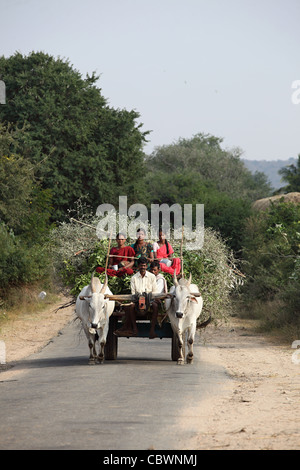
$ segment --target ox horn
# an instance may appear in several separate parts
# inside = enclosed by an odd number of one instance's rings
[[[177,287],[178,286],[178,282],[176,274],[176,271],[174,271],[173,280],[174,285]]]
[[[108,277],[106,273],[106,276],[105,281],[103,285],[100,293],[103,294],[105,294],[106,289],[108,285]]]
[[[189,279],[187,283],[187,287],[189,287],[191,283],[192,278],[192,274],[190,273]]]

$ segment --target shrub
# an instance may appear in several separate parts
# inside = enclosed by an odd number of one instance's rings
[[[242,296],[247,308],[255,303],[259,306],[261,323],[265,330],[279,330],[287,332],[291,337],[300,332],[300,300],[299,291],[300,269],[299,257],[300,253],[300,205],[284,202],[280,202],[276,204],[272,203],[268,210],[254,214],[247,222],[244,239],[244,264],[243,269],[248,279],[242,290]]]
[[[246,224],[244,238],[243,242],[244,246],[243,256],[244,260],[244,264],[243,268],[248,276],[249,281],[246,286],[247,290],[246,295],[270,300],[284,288],[289,282],[291,276],[294,271],[294,263],[300,251],[300,205],[296,205],[282,202],[277,204],[271,204],[269,210],[252,215],[248,220]]]
[[[13,285],[17,285],[21,283],[29,283],[42,278],[48,274],[49,266],[48,249],[46,245],[37,244],[29,246],[24,240],[19,237],[15,236],[13,232],[6,227],[5,224],[0,224],[0,280],[1,288],[6,288],[9,284]]]

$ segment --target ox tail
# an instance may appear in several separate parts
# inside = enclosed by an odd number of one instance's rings
[[[197,328],[202,329],[200,328],[205,328],[212,320],[212,319],[211,315],[207,320],[197,325]]]

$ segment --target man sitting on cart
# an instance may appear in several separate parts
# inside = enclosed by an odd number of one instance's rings
[[[168,292],[167,282],[162,273],[161,272],[160,264],[159,260],[155,260],[151,262],[150,267],[150,272],[154,274],[156,278],[157,288],[157,292],[159,293],[163,293],[167,294]]]
[[[131,275],[134,273],[133,269],[134,262],[135,252],[132,247],[126,245],[126,236],[122,233],[117,233],[116,240],[118,247],[111,248],[110,253],[108,267],[107,272],[108,276],[113,276],[122,277],[126,275]],[[105,268],[101,267],[97,267],[96,271],[100,273],[104,272]]]
[[[157,320],[159,304],[157,300],[147,301],[147,294],[158,292],[156,280],[156,276],[147,270],[147,259],[142,257],[138,259],[138,271],[131,279],[131,294],[136,297],[134,302],[125,307],[125,321],[123,326],[114,332],[115,335],[122,337],[138,336],[138,330],[136,322],[136,315],[145,316],[150,311],[152,312],[149,338],[152,339],[156,337],[155,331],[155,327]]]

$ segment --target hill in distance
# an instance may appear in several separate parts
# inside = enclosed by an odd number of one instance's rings
[[[298,159],[292,158],[287,159],[289,160],[274,160],[270,161],[266,160],[253,160],[241,159],[244,163],[247,169],[249,169],[253,174],[257,171],[262,172],[266,175],[271,185],[274,189],[278,189],[285,185],[285,183],[281,181],[281,177],[278,173],[279,170],[284,167],[292,164],[296,165]]]

